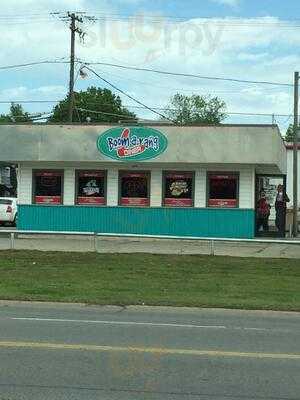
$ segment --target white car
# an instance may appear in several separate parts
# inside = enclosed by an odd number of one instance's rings
[[[16,225],[17,221],[17,200],[16,198],[6,197],[0,197],[0,224],[4,224],[3,223],[7,224]]]

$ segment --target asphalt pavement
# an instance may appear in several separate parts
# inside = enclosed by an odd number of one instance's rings
[[[236,399],[300,400],[300,313],[291,313],[206,309],[135,307],[106,307],[77,305],[0,302],[0,399],[10,400],[25,399],[61,400],[68,399],[122,399],[151,399],[158,400],[181,399],[222,400]]]

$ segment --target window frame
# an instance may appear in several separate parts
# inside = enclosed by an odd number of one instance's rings
[[[212,209],[235,209],[239,208],[240,185],[240,173],[235,171],[207,171],[206,182],[206,207]],[[209,204],[210,200],[210,177],[215,175],[234,176],[236,179],[237,184],[236,203],[234,206],[223,206],[219,205],[213,206]],[[222,199],[215,199],[218,200],[222,201]]]
[[[64,203],[64,169],[58,169],[48,168],[44,169],[38,168],[40,169],[33,169],[32,172],[32,204],[36,205],[47,206],[56,206],[63,205]],[[46,203],[37,203],[36,201],[36,197],[43,197],[41,196],[36,196],[36,174],[43,172],[53,172],[61,174],[61,191],[60,202],[58,203],[44,202]],[[43,196],[46,197],[59,197],[57,196]]]
[[[149,170],[140,170],[134,171],[136,170],[119,170],[118,177],[118,205],[124,207],[150,207],[151,203],[151,171]],[[127,174],[137,174],[146,175],[147,179],[147,186],[148,198],[147,196],[148,203],[147,205],[141,204],[142,205],[127,204],[129,205],[123,204],[122,203],[122,177]]]
[[[99,207],[108,205],[107,204],[107,170],[87,169],[76,169],[75,172],[75,187],[74,200],[74,204],[77,206],[85,206],[83,207],[90,206],[94,206]],[[99,172],[103,173],[104,183],[104,203],[100,204],[94,203],[85,203],[87,204],[81,203],[83,204],[78,203],[78,197],[81,197],[78,195],[79,183],[79,174],[83,172],[88,173]]]
[[[13,200],[6,199],[2,198],[1,200],[0,198],[0,206],[5,205],[3,206],[13,205]]]
[[[162,173],[162,200],[161,204],[163,207],[172,208],[193,208],[195,205],[195,171],[185,171],[179,170],[181,171],[171,170],[164,170]],[[192,178],[192,193],[191,197],[192,203],[191,205],[171,205],[165,204],[165,200],[166,198],[165,194],[166,188],[166,176],[169,174],[191,174]]]

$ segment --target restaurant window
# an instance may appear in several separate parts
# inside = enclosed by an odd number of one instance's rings
[[[193,181],[194,181],[192,172],[164,172],[164,192],[163,203],[165,206],[176,207],[193,207]]]
[[[149,206],[150,202],[150,173],[146,172],[120,172],[120,205],[127,206]]]
[[[105,171],[87,170],[89,171],[77,171],[76,175],[77,179],[76,185],[77,191],[76,203],[80,205],[105,205],[106,203],[105,195],[106,177]]]
[[[63,195],[63,171],[55,170],[40,170],[33,172],[33,185],[34,191],[33,200],[35,204],[62,204]]]
[[[208,207],[216,207],[233,208],[238,207],[238,174],[232,173],[225,173],[227,174],[219,173],[208,173]]]

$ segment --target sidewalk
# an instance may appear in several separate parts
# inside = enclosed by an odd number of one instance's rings
[[[62,251],[71,252],[92,252],[96,251],[100,253],[141,253],[164,254],[172,254],[211,255],[209,254],[242,257],[290,258],[300,258],[300,240],[294,240],[296,244],[284,243],[284,240],[277,243],[237,242],[214,241],[204,240],[156,239],[148,238],[110,237],[78,236],[55,235],[30,236],[21,235],[14,240],[14,249],[19,250]],[[11,244],[9,238],[0,237],[0,250],[5,250],[10,249]]]

